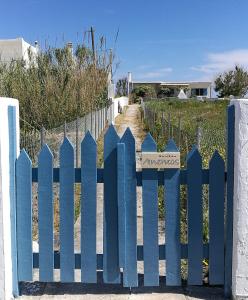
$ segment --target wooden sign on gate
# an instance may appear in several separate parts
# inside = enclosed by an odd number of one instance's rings
[[[142,152],[141,161],[142,168],[151,169],[175,169],[180,168],[180,152]]]

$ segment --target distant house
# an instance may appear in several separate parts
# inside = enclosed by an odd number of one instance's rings
[[[153,86],[158,95],[162,87],[163,88],[168,88],[169,90],[169,96],[172,97],[177,97],[182,89],[184,90],[188,98],[201,96],[202,97],[211,98],[212,96],[211,86],[211,82],[196,82],[192,81],[184,82],[155,82],[134,81],[130,82],[130,84],[133,89],[138,86],[147,85]]]
[[[29,55],[29,50],[33,57],[37,56],[39,50],[38,49],[38,44],[39,43],[35,42],[35,46],[33,46],[28,43],[22,38],[17,38],[15,39],[10,39],[0,40],[0,62],[8,64],[13,60],[19,60],[23,59],[26,63],[27,67],[28,66],[30,62]]]

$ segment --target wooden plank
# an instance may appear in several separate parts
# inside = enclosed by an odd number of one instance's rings
[[[97,276],[96,239],[96,211],[97,183],[97,169],[96,165],[97,161],[97,147],[95,141],[88,131],[81,145],[81,166],[82,170],[81,175],[81,217],[81,251],[82,255],[81,266],[81,281],[85,283],[97,283]]]
[[[164,189],[165,209],[166,247],[166,285],[171,286],[177,286],[181,285],[181,257],[180,234],[180,169],[170,169],[172,170],[167,170],[164,179],[164,183],[165,191]],[[171,151],[178,152],[178,149],[175,144],[171,139],[166,147],[165,151]]]
[[[11,246],[12,268],[12,288],[13,294],[16,298],[19,294],[18,277],[17,262],[17,258],[16,227],[16,182],[15,165],[17,157],[17,153],[19,156],[19,145],[17,145],[17,131],[16,116],[17,112],[16,111],[16,107],[12,106],[8,106],[8,117],[9,149],[9,182],[10,204],[9,202],[10,208],[11,234]]]
[[[137,180],[136,177],[136,162],[135,141],[133,136],[129,128],[127,128],[120,142],[125,144],[125,196],[126,200],[125,233],[125,266],[123,272],[123,283],[124,287],[134,287],[138,286],[137,263],[137,214],[136,191]]]
[[[117,148],[118,171],[117,175],[118,183],[118,228],[119,250],[119,266],[120,268],[124,268],[125,252],[125,211],[126,207],[125,198],[125,144],[121,143],[118,143]]]
[[[53,256],[53,156],[48,146],[44,145],[41,150],[38,157],[38,217],[39,239],[39,280],[43,282],[53,282],[53,267],[54,263]]]
[[[188,155],[187,160],[187,167],[188,171],[187,175],[188,185],[188,246],[188,285],[202,285],[202,249],[203,245],[202,230],[203,225],[202,206],[202,180],[201,176],[202,172],[202,160],[198,151],[195,147]]]
[[[33,281],[33,264],[32,241],[32,180],[32,163],[28,155],[25,150],[22,150],[20,155],[16,163],[16,189],[17,227],[17,249],[18,271],[18,281]]]
[[[157,172],[158,176],[158,182],[159,186],[163,186],[164,184],[164,176],[166,175],[167,171],[162,171],[158,170]],[[182,185],[186,185],[187,183],[187,170],[182,170],[181,168],[180,175],[180,184]],[[202,184],[209,184],[209,170],[207,169],[203,169],[202,172]],[[102,168],[98,168],[97,171],[97,183],[103,183],[104,173],[104,169]],[[75,168],[75,183],[81,183],[81,169],[79,168]],[[38,182],[38,169],[36,168],[32,168],[32,182]],[[142,186],[142,171],[136,171],[137,185],[138,186]],[[55,168],[53,169],[54,183],[59,182],[59,168]],[[227,173],[225,171],[225,182],[227,177]]]
[[[210,169],[209,174],[209,253],[210,257],[209,268],[209,283],[215,285],[220,285],[224,283],[224,194],[225,186],[224,177],[225,167],[224,162],[222,158],[216,150],[210,162],[209,169]]]
[[[233,238],[233,199],[234,177],[234,155],[235,133],[235,107],[236,106],[232,105],[227,107],[227,182],[226,213],[225,244],[225,286],[224,288],[225,292],[225,296],[230,297],[232,293],[231,289],[232,281],[232,260]]]
[[[60,257],[61,261],[60,262],[61,267],[60,274],[60,278],[61,282],[74,282],[74,264],[75,266],[74,257],[74,183],[75,179],[74,178],[75,174],[74,169],[74,148],[66,136],[60,148],[60,214],[60,250],[61,254]]]
[[[166,245],[162,244],[160,245],[159,246],[159,260],[165,260],[166,258]],[[60,269],[60,255],[59,251],[54,251],[54,269]],[[181,258],[183,259],[187,259],[188,257],[188,249],[187,244],[181,244]],[[81,269],[81,253],[75,253],[75,269]],[[137,245],[137,260],[139,261],[143,261],[143,245]],[[103,254],[97,254],[97,269],[99,270],[103,270]],[[204,259],[209,259],[209,244],[203,244],[203,254],[202,254]],[[33,268],[39,268],[39,253],[33,253]]]
[[[158,188],[157,169],[143,169],[142,176],[142,192],[143,214],[143,244],[144,266],[144,286],[159,286],[159,259],[158,236]],[[157,146],[155,142],[149,133],[142,144],[142,152],[146,151],[153,152],[157,152]]]
[[[117,144],[120,140],[117,134],[113,125],[111,125],[105,135],[104,140],[104,225],[103,223],[104,234],[103,253],[104,251],[103,262],[103,275],[104,283],[120,283],[119,256],[118,252],[119,247],[118,238],[118,202],[117,179]]]

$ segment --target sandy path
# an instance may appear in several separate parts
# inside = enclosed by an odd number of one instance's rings
[[[136,143],[137,161],[136,166],[138,170],[140,168],[139,161],[140,153],[141,149],[141,145],[145,136],[145,132],[142,128],[142,123],[140,113],[140,106],[136,104],[128,106],[126,111],[124,115],[119,115],[116,119],[115,125],[117,132],[120,137],[124,134],[125,130],[129,127],[134,135]],[[97,253],[103,253],[103,184],[98,184],[97,187]],[[141,187],[137,187],[137,244],[142,245],[143,243],[143,224],[142,201],[142,191]],[[75,225],[75,251],[80,253],[80,227],[81,217],[80,215]],[[162,243],[164,242],[164,233],[162,222],[159,222],[159,242]],[[138,266],[138,271],[142,273],[143,271],[143,263],[139,261]],[[164,264],[162,261],[160,264],[160,275],[164,274]]]

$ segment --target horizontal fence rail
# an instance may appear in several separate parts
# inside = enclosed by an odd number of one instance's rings
[[[152,179],[157,178],[158,182],[158,185],[164,185],[164,178],[165,178],[170,175],[168,170],[163,171],[161,170],[157,170],[156,173],[158,175],[149,175],[150,179]],[[186,169],[181,169],[180,172],[180,184],[182,185],[186,185],[188,180],[187,178],[188,170]],[[202,169],[201,172],[202,180],[202,184],[209,184],[209,169]],[[97,168],[97,183],[104,183],[104,169],[102,168]],[[60,181],[60,169],[58,168],[53,168],[53,182],[55,183],[59,183]],[[75,175],[75,183],[81,183],[81,170],[80,168],[76,168],[74,169]],[[38,168],[32,168],[32,182],[34,183],[38,183]],[[137,186],[142,186],[142,177],[143,171],[136,171]],[[224,172],[225,180],[226,181],[227,176],[227,172]]]
[[[224,161],[216,151],[209,164],[209,169],[202,169],[201,157],[196,147],[187,155],[187,169],[168,169],[164,170],[150,169],[136,170],[135,139],[128,128],[121,139],[117,134],[112,124],[104,136],[104,168],[97,168],[97,147],[93,136],[88,132],[81,143],[81,168],[74,168],[74,147],[66,137],[60,148],[60,168],[53,168],[53,156],[48,146],[44,144],[39,155],[37,168],[32,168],[32,163],[24,149],[16,162],[17,186],[17,219],[18,271],[19,281],[33,281],[33,268],[39,268],[40,281],[49,282],[54,281],[53,269],[60,269],[61,282],[74,282],[74,269],[81,269],[81,281],[85,283],[97,283],[97,270],[103,270],[104,283],[121,283],[121,268],[123,268],[123,286],[128,287],[138,286],[138,278],[137,261],[144,261],[144,286],[159,286],[159,260],[166,260],[166,285],[181,285],[181,259],[188,260],[188,284],[202,285],[203,259],[209,260],[209,283],[214,284],[224,284],[224,194],[227,177]],[[96,219],[97,183],[104,183],[103,253],[96,253]],[[80,183],[82,188],[81,197],[81,253],[74,253],[74,183]],[[32,183],[38,183],[38,203],[39,253],[32,252]],[[59,183],[60,189],[59,201],[60,207],[60,251],[54,251],[54,241],[53,214],[54,206],[53,183]],[[181,185],[187,185],[187,242],[183,244],[180,240],[180,189]],[[164,186],[164,200],[165,244],[158,244],[158,186]],[[143,245],[137,245],[137,208],[136,189],[137,185],[143,188]],[[203,206],[202,193],[203,185],[209,185],[209,243],[203,242]],[[142,151],[156,152],[158,147],[149,133],[142,145]],[[171,139],[164,151],[178,152],[175,143]]]

